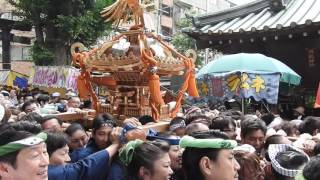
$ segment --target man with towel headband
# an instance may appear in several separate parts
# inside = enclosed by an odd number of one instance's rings
[[[235,160],[232,149],[237,146],[237,142],[233,140],[229,140],[228,136],[220,131],[211,130],[204,132],[199,132],[194,133],[190,136],[184,136],[180,141],[180,147],[185,149],[182,156],[182,166],[186,174],[187,180],[195,180],[193,179],[202,180],[238,180],[238,171],[240,167],[237,161]]]
[[[31,179],[34,180],[48,180],[48,170],[49,158],[44,141],[46,140],[46,134],[42,133],[35,136],[27,132],[23,131],[17,131],[10,127],[4,124],[2,124],[0,128],[0,176],[2,180],[10,179],[19,180]]]

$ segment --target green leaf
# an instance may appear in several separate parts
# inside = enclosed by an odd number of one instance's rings
[[[6,0],[16,8],[16,14],[25,17],[25,22],[29,23],[30,25],[38,27],[36,34],[37,39],[42,44],[34,44],[32,56],[37,63],[42,64],[53,64],[60,59],[61,54],[59,54],[60,50],[56,50],[61,44],[65,46],[65,55],[70,57],[69,50],[71,44],[79,41],[83,43],[87,46],[94,44],[98,38],[106,34],[111,28],[110,24],[105,23],[100,16],[100,11],[105,7],[109,5],[114,1],[111,0]]]

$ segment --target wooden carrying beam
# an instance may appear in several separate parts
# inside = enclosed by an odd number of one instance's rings
[[[67,112],[63,113],[55,114],[55,116],[62,120],[64,122],[71,122],[79,120],[82,120],[87,118],[85,113],[81,112]]]
[[[94,116],[88,114],[88,112],[84,111],[82,112],[67,112],[63,113],[55,114],[56,117],[60,119],[64,122],[69,123],[77,122],[82,124],[83,126],[87,128],[91,128]]]
[[[148,125],[144,125],[143,124],[142,129],[146,132],[151,128],[155,129],[157,132],[164,132],[168,131],[169,127],[170,121],[159,121],[159,122],[152,124]]]

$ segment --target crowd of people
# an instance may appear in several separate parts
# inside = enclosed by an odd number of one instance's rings
[[[31,91],[15,89],[10,87],[2,87],[0,94],[0,178],[4,180],[10,179],[19,180],[31,179],[36,180],[40,179],[59,180],[97,179],[108,180],[255,180],[320,180],[318,169],[320,165],[320,117],[305,116],[301,108],[294,109],[296,119],[287,119],[275,111],[263,113],[245,114],[236,110],[226,108],[222,106],[215,108],[191,106],[185,107],[183,111],[170,121],[168,132],[158,132],[151,128],[147,130],[140,127],[154,123],[153,117],[146,115],[138,118],[130,117],[121,122],[108,113],[97,114],[90,129],[85,128],[82,124],[62,122],[55,114],[63,112],[75,112],[91,108],[90,101],[82,102],[76,93],[68,92],[64,98],[57,92],[50,94],[36,88]]]

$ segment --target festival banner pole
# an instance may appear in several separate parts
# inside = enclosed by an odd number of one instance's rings
[[[245,98],[241,98],[241,105],[242,113],[245,114]]]

